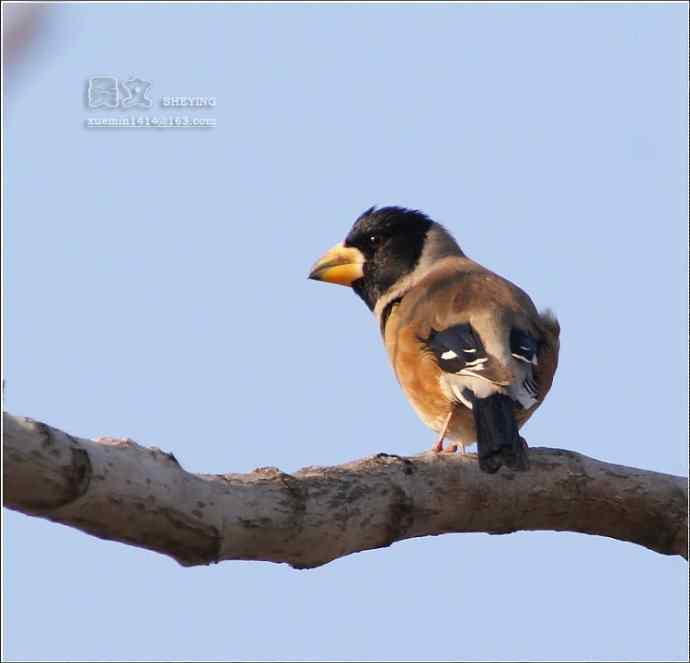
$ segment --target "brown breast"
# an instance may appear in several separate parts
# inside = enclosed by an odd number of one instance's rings
[[[450,407],[450,402],[441,390],[439,379],[441,371],[432,355],[423,351],[414,328],[410,326],[400,327],[400,319],[398,313],[398,305],[396,304],[388,317],[384,332],[384,342],[395,374],[406,396],[422,421],[436,432],[440,431]]]

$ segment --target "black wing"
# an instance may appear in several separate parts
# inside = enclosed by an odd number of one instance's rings
[[[440,368],[444,371],[450,373],[457,373],[466,368],[470,368],[479,366],[486,361],[487,357],[480,339],[469,324],[458,324],[441,331],[432,330],[426,339],[420,339],[429,351],[433,353]]]
[[[516,328],[512,328],[510,338],[510,345],[512,356],[521,361],[532,364],[536,364],[538,345],[537,340],[527,332]]]

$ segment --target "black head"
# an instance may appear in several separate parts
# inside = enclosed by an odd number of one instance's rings
[[[379,209],[372,207],[358,218],[343,243],[338,244],[323,255],[312,268],[308,278],[349,286],[362,298],[369,308],[373,310],[380,298],[398,284],[402,284],[404,278],[416,271],[421,274],[437,261],[449,256],[463,256],[461,249],[446,230],[421,212],[397,207],[386,207]]]
[[[369,308],[373,309],[379,297],[402,278],[413,271],[418,264],[428,232],[433,223],[423,212],[396,207],[385,207],[378,209],[372,207],[358,218],[344,241],[344,246],[358,249],[364,257],[363,276],[351,284],[353,289],[365,302]]]

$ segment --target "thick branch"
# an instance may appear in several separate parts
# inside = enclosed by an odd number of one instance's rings
[[[39,422],[4,414],[4,506],[68,525],[105,539],[112,539],[163,553],[188,566],[234,559],[286,562],[297,568],[315,567],[354,552],[383,547],[407,538],[455,532],[509,533],[519,530],[557,530],[601,535],[639,544],[663,554],[687,556],[687,479],[603,462],[572,452],[547,448],[530,449],[531,470],[523,474],[502,470],[493,476],[479,472],[476,458],[427,453],[411,458],[382,454],[336,467],[307,467],[291,475],[274,468],[262,468],[248,474],[199,475],[185,472],[172,455],[125,440],[109,438],[92,441],[74,437]]]

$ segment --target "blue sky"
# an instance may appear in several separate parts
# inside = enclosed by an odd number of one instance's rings
[[[355,217],[373,203],[419,207],[452,230],[467,254],[521,285],[538,305],[555,309],[563,326],[561,362],[553,391],[523,431],[531,445],[572,449],[603,460],[687,476],[687,9],[686,5],[175,5],[67,5],[50,7],[29,59],[14,70],[5,117],[5,407],[84,437],[123,435],[172,451],[188,471],[235,472],[272,464],[290,472],[306,465],[336,464],[382,451],[411,455],[431,446],[434,435],[418,421],[396,385],[369,312],[351,292],[305,280],[309,267],[324,249],[343,238]],[[629,544],[574,534],[453,535],[408,541],[306,571],[265,563],[232,562],[185,570],[167,558],[4,510],[4,659],[192,659],[687,660],[688,564]],[[161,96],[215,96],[217,106],[184,114],[217,119],[212,130],[100,130],[83,128],[85,119],[109,114],[84,107],[86,80],[98,75],[149,80],[156,114]]]

